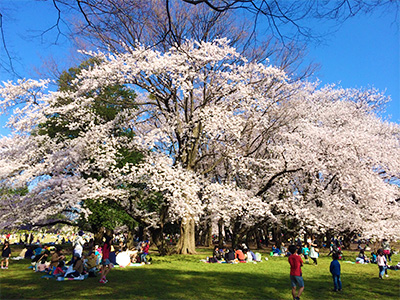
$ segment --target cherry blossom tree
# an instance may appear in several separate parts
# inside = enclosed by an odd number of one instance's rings
[[[181,234],[177,249],[179,253],[194,253],[195,224],[201,220],[222,221],[234,230],[236,243],[243,232],[268,222],[300,231],[317,232],[361,232],[370,236],[384,236],[398,237],[399,203],[399,186],[393,183],[400,170],[399,125],[383,121],[376,113],[388,99],[376,90],[348,89],[332,86],[320,87],[315,83],[292,80],[282,69],[248,60],[230,46],[226,38],[209,42],[188,41],[165,52],[161,52],[142,46],[127,49],[126,53],[88,53],[101,63],[79,73],[71,83],[73,88],[63,91],[44,91],[47,81],[22,81],[17,84],[5,83],[1,91],[3,108],[18,104],[8,125],[14,127],[14,135],[0,140],[1,182],[4,187],[18,188],[36,184],[28,193],[11,202],[14,206],[7,214],[7,219],[27,217],[39,218],[67,208],[84,211],[80,203],[86,199],[107,199],[116,202],[139,221],[154,229],[161,240],[163,225],[170,221],[181,224]],[[113,119],[105,121],[94,110],[97,96],[116,84],[137,94],[128,107],[121,109]],[[69,116],[68,122],[61,123],[68,132],[80,132],[72,139],[37,134],[41,124],[58,115]],[[121,150],[143,152],[143,158],[139,163],[121,162]],[[115,95],[112,104],[124,103],[123,99]],[[134,135],[116,134],[116,128]],[[391,226],[376,227],[381,221]],[[103,174],[98,177],[83,174]]]

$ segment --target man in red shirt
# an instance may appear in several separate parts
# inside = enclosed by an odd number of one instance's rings
[[[289,247],[289,251],[291,254],[288,259],[289,263],[291,267],[290,271],[290,275],[292,290],[292,295],[294,300],[300,300],[300,297],[304,289],[304,281],[302,275],[301,267],[303,266],[303,262],[301,257],[298,255],[296,246],[294,245],[290,245]],[[299,288],[297,295],[296,297],[296,289],[297,285]]]

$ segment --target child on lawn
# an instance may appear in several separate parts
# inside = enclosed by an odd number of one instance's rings
[[[383,251],[382,247],[381,249],[378,249],[377,254],[377,262],[379,269],[379,278],[382,279],[383,279],[383,275],[384,275],[387,268],[387,262],[383,252]],[[388,278],[387,274],[386,275]]]
[[[2,251],[1,268],[2,269],[8,269],[9,259],[11,256],[11,252],[10,248],[9,243],[7,240],[4,244]],[[5,267],[3,267],[3,264],[5,260]]]
[[[342,289],[342,284],[340,276],[341,272],[341,268],[340,264],[338,260],[339,256],[337,252],[334,252],[332,255],[332,259],[333,259],[330,265],[330,271],[332,275],[333,279],[334,286],[334,290],[335,292],[343,290]]]
[[[294,245],[290,245],[289,247],[289,251],[291,254],[288,259],[290,266],[290,277],[292,289],[292,295],[294,300],[300,300],[300,297],[304,289],[304,281],[302,275],[301,267],[303,266],[303,261],[299,255],[298,255],[296,246]],[[298,292],[296,290],[296,286],[300,287],[299,288]]]
[[[309,263],[309,252],[310,252],[308,247],[307,244],[304,244],[303,248],[302,249],[302,253],[305,259],[305,262],[308,263]]]

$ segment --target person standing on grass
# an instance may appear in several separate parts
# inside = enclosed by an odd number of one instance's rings
[[[391,248],[389,243],[387,239],[383,239],[382,244],[383,251],[383,255],[385,256],[387,262],[391,262]]]
[[[2,269],[8,269],[9,261],[10,256],[11,258],[11,251],[8,240],[4,244],[2,251],[1,268]],[[5,267],[3,267],[3,264],[5,260]]]
[[[78,234],[74,240],[73,244],[74,248],[73,255],[78,254],[80,258],[81,256],[82,258],[83,251],[83,247],[85,243],[85,241],[83,238],[84,233],[81,229],[78,233]]]
[[[341,267],[339,261],[338,262],[339,256],[337,252],[333,252],[332,257],[333,260],[332,261],[330,265],[330,271],[332,275],[333,279],[334,286],[334,290],[335,292],[343,290],[342,289],[342,285],[341,278],[340,273],[341,275]]]
[[[315,241],[310,243],[309,244],[309,250],[310,252],[309,257],[313,260],[313,264],[316,265],[317,265],[317,259],[319,255],[318,254],[319,250],[318,250],[316,242]]]
[[[387,268],[387,261],[384,255],[382,247],[381,249],[378,249],[377,254],[377,262],[379,269],[379,278],[382,279],[383,279],[383,275],[384,275]],[[386,276],[387,277],[388,277],[387,273]]]
[[[113,266],[109,259],[109,255],[111,251],[111,242],[112,238],[110,236],[106,236],[104,246],[103,244],[102,251],[102,255],[103,253],[102,259],[101,276],[100,283],[107,283],[108,281],[106,278],[107,275],[113,267]]]
[[[305,259],[305,261],[308,265],[309,261],[309,254],[310,252],[308,247],[306,243],[305,243],[303,248],[302,246],[302,253]]]
[[[290,255],[288,259],[290,266],[290,277],[292,289],[292,295],[294,300],[300,300],[300,297],[304,289],[304,281],[302,275],[301,267],[303,266],[303,261],[299,255],[298,255],[296,246],[294,245],[290,245],[289,248]],[[298,285],[299,289],[297,292],[296,290]]]

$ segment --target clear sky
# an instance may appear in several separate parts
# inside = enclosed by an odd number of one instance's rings
[[[390,121],[400,123],[400,52],[399,26],[395,23],[395,12],[383,14],[377,13],[370,15],[360,15],[345,22],[338,31],[326,37],[322,45],[310,44],[308,59],[320,64],[321,68],[316,75],[324,84],[331,83],[337,83],[346,88],[355,87],[375,87],[381,90],[386,90],[386,94],[391,96],[392,100],[388,107],[385,115]],[[56,61],[62,65],[68,65],[68,57],[70,53],[70,44],[67,38],[61,35],[56,41],[57,31],[56,27],[41,36],[44,31],[51,28],[57,22],[57,11],[50,1],[14,0],[1,0],[0,5],[0,11],[3,15],[2,19],[3,31],[7,49],[13,59],[13,67],[20,76],[30,78],[39,78],[34,70],[42,68],[42,60],[52,55]],[[8,57],[3,45],[0,45],[0,61],[3,65],[8,64]],[[0,69],[0,81],[15,80],[18,78]],[[0,135],[8,134],[7,130],[3,128],[6,119],[1,115],[0,120]],[[61,30],[67,32],[65,24],[60,23]]]

